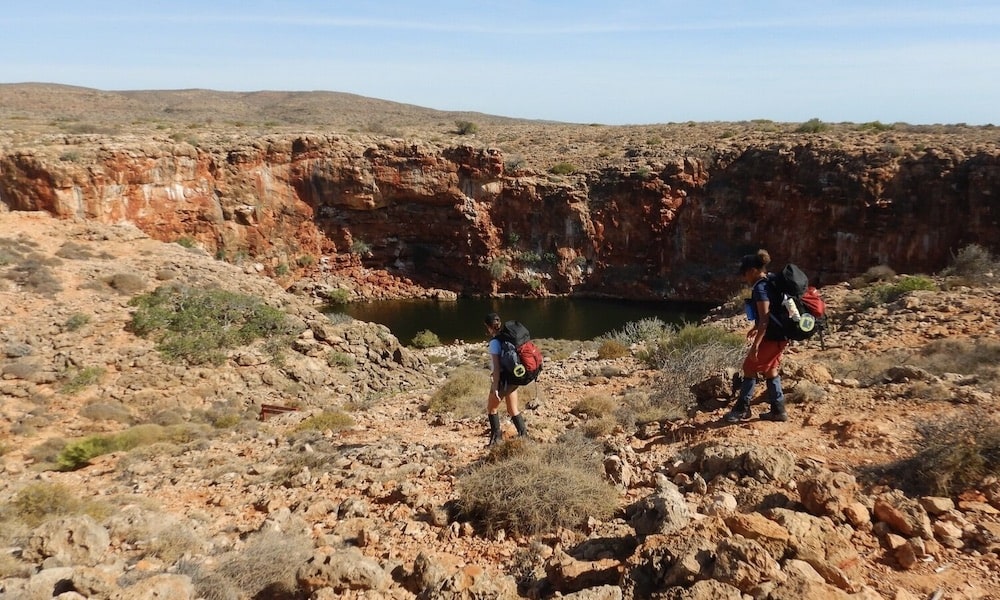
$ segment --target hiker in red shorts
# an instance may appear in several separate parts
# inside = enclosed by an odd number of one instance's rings
[[[781,295],[768,278],[767,267],[770,262],[769,252],[760,249],[756,254],[749,254],[742,257],[738,273],[751,288],[750,311],[754,317],[754,325],[747,333],[747,339],[750,344],[747,355],[742,364],[742,380],[738,398],[732,410],[723,417],[726,422],[735,423],[749,419],[752,415],[750,404],[758,377],[762,376],[766,381],[770,410],[761,415],[762,419],[774,421],[788,421],[779,372],[782,354],[788,343],[787,337],[781,332],[780,326],[770,318],[770,307],[781,303]]]

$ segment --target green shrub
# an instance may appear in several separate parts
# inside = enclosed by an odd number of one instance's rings
[[[185,361],[190,364],[222,364],[226,357],[224,350],[253,342],[258,339],[284,336],[289,333],[286,315],[278,309],[267,306],[257,298],[224,290],[163,286],[150,293],[133,298],[129,305],[138,307],[131,320],[131,330],[138,335],[157,339],[157,347],[168,359]]]
[[[455,122],[456,128],[456,133],[459,135],[470,135],[478,132],[478,125],[470,121],[460,120]]]
[[[70,515],[85,514],[101,519],[109,513],[110,508],[104,503],[82,499],[72,490],[63,484],[47,482],[35,482],[27,485],[16,493],[8,506],[4,507],[4,516],[18,520],[33,528],[45,521],[53,518]]]
[[[629,348],[624,344],[616,339],[604,339],[598,348],[597,355],[599,359],[613,359],[628,356],[630,353]]]
[[[495,281],[501,280],[505,274],[508,266],[507,258],[499,257],[491,261],[489,265],[489,270],[491,278]]]
[[[411,342],[411,346],[422,349],[440,346],[441,342],[438,336],[430,330],[422,330],[415,335]]]
[[[352,427],[355,424],[353,418],[348,414],[338,409],[334,410],[328,410],[308,417],[295,426],[293,432],[318,431],[323,431],[330,430],[335,432]]]
[[[742,353],[745,346],[744,337],[710,325],[705,326],[686,324],[676,332],[670,332],[649,344],[643,357],[650,366],[659,367],[672,364],[697,362],[700,355],[715,356],[719,354]]]
[[[328,303],[338,305],[346,304],[350,301],[351,295],[351,291],[343,288],[336,288],[323,293],[323,297]]]
[[[889,131],[895,128],[893,124],[884,124],[879,121],[874,121],[863,123],[857,127],[863,131],[867,130],[877,132],[882,132]]]
[[[336,366],[346,369],[353,368],[356,362],[354,355],[348,353],[330,350],[326,356],[327,364],[332,367]]]
[[[910,292],[919,290],[932,291],[938,289],[936,284],[930,279],[921,275],[915,276],[905,276],[895,283],[872,286],[864,291],[865,306],[874,306],[893,302]]]
[[[360,255],[368,255],[371,251],[371,247],[369,244],[362,240],[357,239],[352,242],[349,250],[351,254]]]
[[[86,388],[99,382],[105,373],[105,368],[93,366],[80,369],[74,372],[63,385],[61,389],[62,393],[70,395],[76,394]]]
[[[942,271],[942,275],[972,278],[981,278],[988,274],[996,274],[1000,267],[997,260],[988,249],[976,244],[971,244],[962,248],[954,257],[951,264]]]
[[[562,161],[552,166],[549,170],[550,173],[557,175],[568,175],[574,173],[577,169],[574,165],[568,162]]]
[[[647,396],[635,396],[630,411],[638,423],[647,423],[655,421],[675,420],[684,416],[689,406],[695,402],[690,386],[701,381],[722,367],[740,365],[746,350],[744,337],[711,325],[700,326],[687,324],[677,331],[665,335],[654,342],[649,343],[639,355],[649,366],[662,370],[658,387]]]
[[[603,455],[600,446],[580,435],[568,435],[551,444],[509,442],[502,445],[481,464],[474,468],[458,482],[459,506],[462,514],[476,521],[489,536],[502,529],[513,535],[531,535],[555,531],[561,528],[583,531],[590,516],[602,521],[610,518],[618,504],[618,492],[601,476]]]
[[[537,252],[533,251],[524,251],[519,253],[516,259],[525,264],[531,265],[535,265],[541,263],[543,259],[541,254]]]
[[[614,330],[603,335],[600,339],[606,339],[615,340],[626,346],[633,344],[654,341],[671,332],[673,330],[663,321],[656,317],[652,317],[626,323],[620,330]]]
[[[820,133],[830,129],[830,125],[817,118],[813,118],[799,125],[795,130],[796,133]]]
[[[486,395],[490,388],[490,374],[483,369],[475,369],[467,367],[462,367],[450,373],[443,385],[432,395],[428,403],[428,411],[435,414],[449,413],[459,418],[466,418],[484,414],[485,408]]]
[[[220,429],[230,429],[235,427],[243,421],[242,416],[237,413],[226,413],[224,414],[215,414],[210,417],[210,423],[213,428]]]
[[[981,410],[960,412],[957,416],[922,424],[918,429],[920,440],[918,444],[919,450],[915,456],[890,466],[886,470],[898,480],[902,488],[913,493],[948,496],[955,496],[966,490],[979,487],[987,478],[1000,476],[1000,424],[995,417]]]
[[[185,248],[191,249],[196,247],[197,243],[194,239],[188,236],[181,236],[175,240],[175,243]]]
[[[67,331],[77,331],[89,323],[91,319],[89,315],[82,313],[75,313],[67,319],[64,325]]]
[[[55,460],[59,468],[65,471],[76,470],[88,465],[90,460],[96,457],[113,452],[130,450],[137,447],[167,441],[178,443],[186,443],[206,434],[206,427],[183,424],[167,427],[151,424],[144,424],[127,429],[115,434],[90,436],[66,444]]]

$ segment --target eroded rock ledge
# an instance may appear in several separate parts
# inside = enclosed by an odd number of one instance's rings
[[[1000,250],[1000,150],[996,144],[964,142],[944,136],[918,142],[896,132],[891,139],[872,134],[849,145],[820,135],[719,142],[715,147],[671,148],[625,166],[592,169],[561,176],[521,168],[499,149],[441,145],[364,135],[319,134],[221,138],[195,146],[167,138],[54,136],[29,148],[0,152],[0,204],[11,210],[43,210],[62,217],[112,222],[130,221],[155,239],[197,244],[218,258],[267,272],[287,286],[303,278],[323,289],[340,286],[361,297],[439,294],[596,295],[642,299],[721,300],[729,293],[733,257],[765,245],[777,261],[796,260],[822,283],[841,281],[880,263],[905,272],[931,272],[944,266],[957,249],[972,242]]]

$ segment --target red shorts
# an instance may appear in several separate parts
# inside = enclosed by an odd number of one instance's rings
[[[788,346],[788,341],[779,341],[763,339],[760,344],[756,355],[748,354],[743,363],[742,367],[744,375],[751,376],[762,375],[779,367],[783,351]]]

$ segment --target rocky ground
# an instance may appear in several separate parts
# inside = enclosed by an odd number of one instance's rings
[[[921,448],[921,428],[962,418],[985,425],[998,414],[1000,283],[984,277],[972,288],[937,278],[946,291],[913,291],[892,302],[865,304],[862,290],[846,284],[824,288],[833,320],[822,347],[816,339],[791,348],[783,371],[791,420],[723,426],[726,364],[693,395],[675,401],[692,409],[684,417],[640,426],[620,425],[596,437],[605,480],[614,485],[617,509],[609,516],[533,535],[489,531],[453,511],[461,479],[496,456],[485,451],[485,418],[429,412],[428,405],[454,368],[485,372],[485,343],[419,350],[402,347],[383,327],[328,318],[257,273],[252,264],[239,269],[194,249],[157,242],[131,228],[58,221],[39,213],[0,213],[0,398],[3,476],[0,487],[0,598],[489,598],[546,597],[1000,599],[1000,482],[991,477],[946,495],[914,491],[878,468],[914,456]],[[132,299],[164,284],[216,286],[253,295],[291,315],[292,334],[278,355],[259,344],[234,349],[222,365],[190,366],[165,361],[152,342],[129,331]],[[564,433],[592,431],[580,402],[597,396],[623,406],[632,394],[663,395],[664,375],[633,356],[598,360],[595,345],[544,340],[549,360],[540,380],[521,393],[534,445],[558,445]],[[101,454],[77,470],[56,471],[54,462],[65,445],[84,436],[138,429],[168,433],[134,449]],[[301,426],[311,415],[344,410],[354,424],[310,429]],[[746,322],[724,308],[711,317],[717,326],[741,332]],[[300,407],[299,411],[258,420],[262,404]],[[956,446],[975,431],[997,430],[952,427]]]

